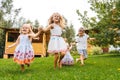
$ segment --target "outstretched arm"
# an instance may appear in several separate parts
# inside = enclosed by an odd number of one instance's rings
[[[38,37],[43,30],[41,26],[40,28],[39,26],[38,31],[37,33],[32,33],[27,35],[29,36],[33,38],[34,38]]]
[[[43,29],[44,32],[48,31],[53,28],[53,24],[50,24],[49,26]]]
[[[92,41],[90,40],[95,40],[95,38],[88,38],[88,40],[89,40]]]
[[[72,48],[72,44],[71,42],[69,49],[70,51]]]
[[[16,42],[11,45],[8,46],[7,49],[11,48],[19,44],[20,36],[19,36],[16,41]]]

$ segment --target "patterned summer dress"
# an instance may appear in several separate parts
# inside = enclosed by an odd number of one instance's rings
[[[70,53],[70,50],[68,49],[65,55],[62,60],[62,64],[65,65],[73,65],[74,64],[74,60]],[[65,44],[69,47],[68,43]]]
[[[48,51],[49,53],[53,53],[54,54],[55,53],[64,52],[68,49],[67,48],[66,44],[64,40],[61,36],[62,32],[62,29],[59,25],[55,24],[53,29],[50,30],[51,35],[50,40],[48,46]]]
[[[30,64],[31,60],[32,62],[34,58],[34,53],[31,42],[29,39],[28,35],[25,35],[21,34],[20,37],[20,41],[15,50],[14,55],[14,61],[18,63],[19,64]]]

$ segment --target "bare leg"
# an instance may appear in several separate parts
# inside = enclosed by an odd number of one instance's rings
[[[58,53],[55,53],[54,56],[54,67],[56,70],[58,59]]]
[[[81,61],[81,55],[80,58],[76,58],[76,62]],[[84,58],[84,56],[82,57],[84,61],[85,60],[88,58]]]
[[[23,64],[21,64],[21,70],[23,73],[25,69]]]
[[[30,67],[30,63],[29,63],[24,64],[28,66],[26,67]]]
[[[80,58],[76,58],[76,64],[79,60],[80,62]]]
[[[82,65],[84,65],[84,55],[81,54],[80,56],[81,64]]]
[[[64,53],[62,53],[60,54],[59,63],[59,68],[62,68],[62,62],[61,62],[64,56]]]

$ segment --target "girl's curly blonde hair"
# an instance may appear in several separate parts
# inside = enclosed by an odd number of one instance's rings
[[[32,29],[32,25],[30,24],[23,24],[20,28],[19,32],[21,35],[23,26],[29,26],[29,33],[33,33]]]
[[[60,20],[59,21],[60,27],[65,28],[65,19],[62,17],[64,16],[62,16],[57,12],[56,12],[52,14],[49,19],[48,22],[49,25],[53,23],[54,23],[53,18],[54,15],[59,15]]]

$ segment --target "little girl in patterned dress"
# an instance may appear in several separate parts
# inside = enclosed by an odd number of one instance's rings
[[[62,60],[62,65],[73,65],[74,64],[74,60],[70,53],[71,48],[72,50],[72,45],[69,45],[67,41],[67,38],[63,39],[65,40],[67,47],[68,48],[66,53]]]
[[[33,61],[34,57],[34,53],[31,42],[32,40],[32,38],[34,38],[38,36],[42,30],[42,27],[40,30],[40,27],[38,33],[34,34],[31,28],[31,25],[29,24],[23,24],[23,25],[20,29],[20,34],[17,39],[15,43],[7,47],[7,49],[11,48],[15,46],[17,46],[14,53],[14,61],[18,63],[19,65],[20,63],[21,69],[23,72],[24,70],[24,65],[27,65],[29,67],[31,62]]]
[[[47,52],[49,53],[53,53],[54,55],[54,68],[56,68],[57,66],[57,62],[58,64],[59,69],[60,67],[61,69],[62,65],[61,61],[64,56],[65,53],[67,49],[67,46],[63,38],[61,37],[62,31],[64,28],[64,20],[62,16],[58,13],[52,13],[54,14],[50,17],[49,22],[49,24],[47,28],[46,28],[42,30],[46,31],[50,30],[51,36],[49,41],[48,48]]]

